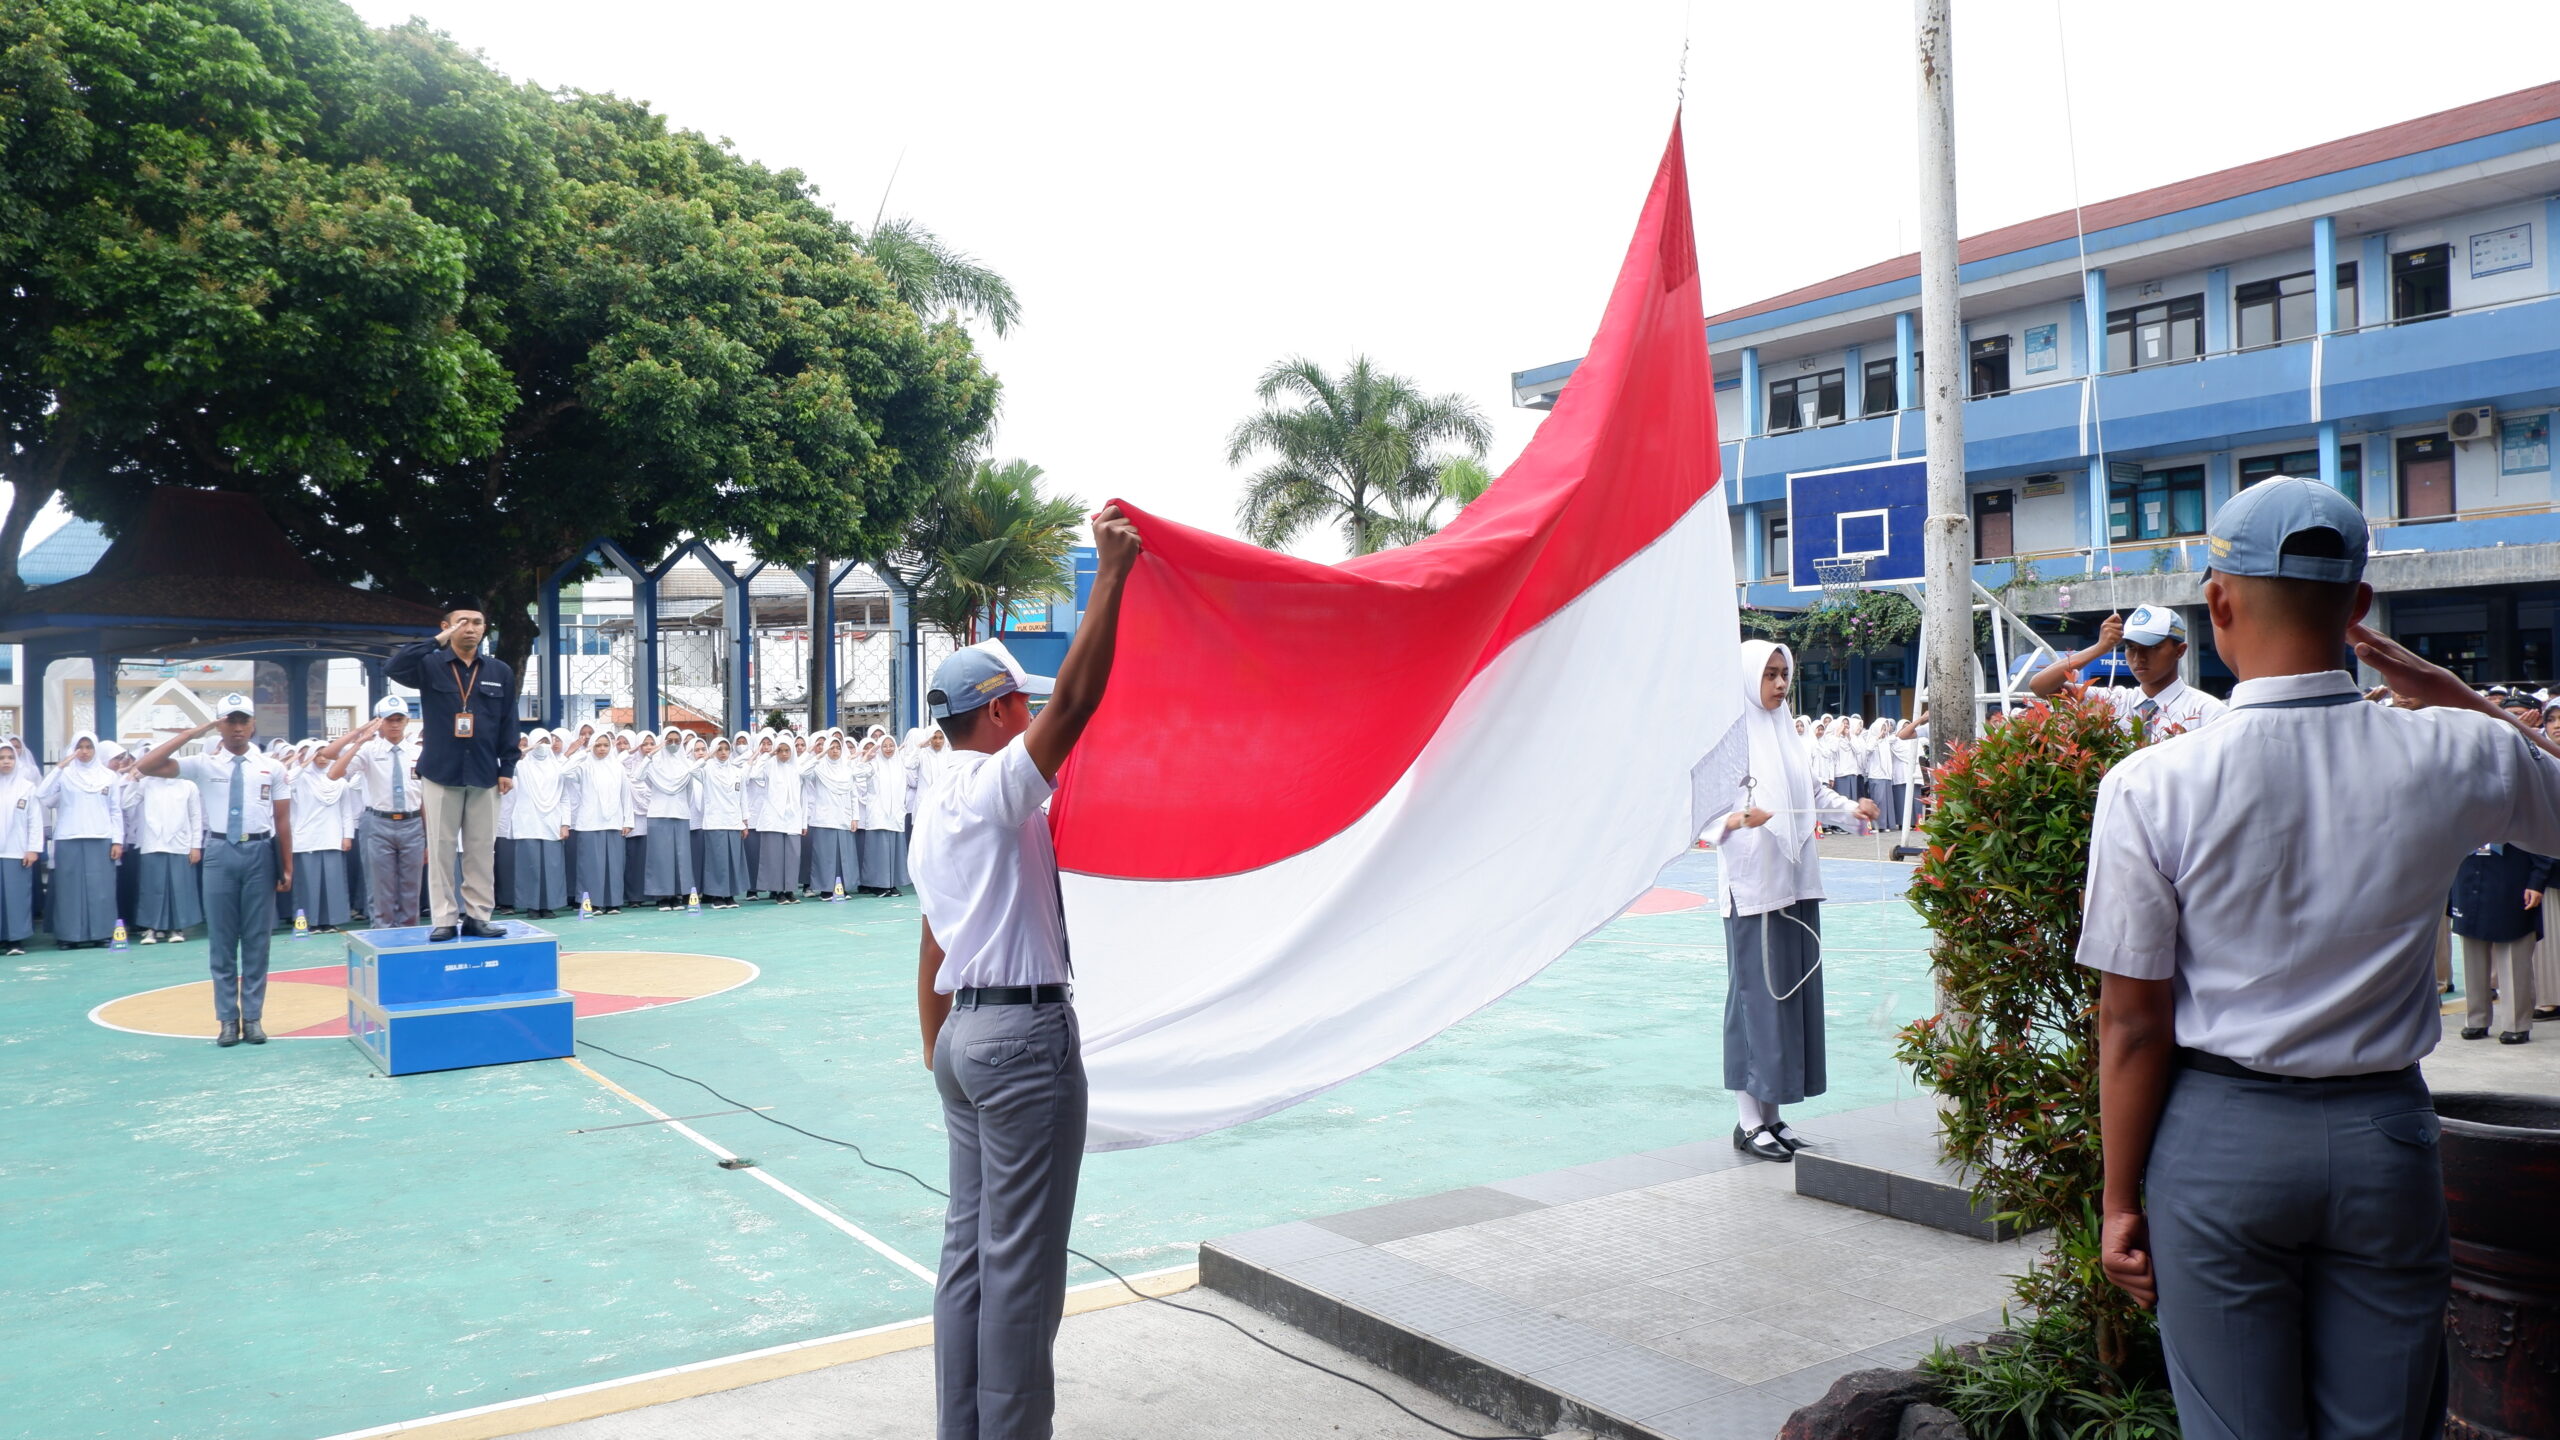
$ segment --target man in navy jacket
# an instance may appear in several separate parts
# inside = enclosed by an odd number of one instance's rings
[[[429,941],[451,941],[459,934],[492,939],[504,933],[489,920],[494,904],[495,838],[499,796],[511,788],[518,755],[512,669],[481,649],[488,625],[476,601],[464,599],[447,604],[444,629],[432,640],[415,642],[396,651],[385,666],[389,678],[419,691],[422,714],[420,761],[432,924]],[[458,906],[453,872],[458,849],[463,863]]]
[[[2469,1041],[2487,1037],[2492,1018],[2492,986],[2508,1018],[2498,1037],[2503,1044],[2528,1042],[2536,999],[2533,957],[2544,926],[2539,907],[2554,864],[2551,859],[2503,845],[2490,845],[2467,857],[2458,872],[2448,907],[2454,933],[2461,937],[2466,1015],[2461,1037]]]

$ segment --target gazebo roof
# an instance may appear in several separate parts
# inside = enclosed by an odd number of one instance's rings
[[[376,654],[438,631],[442,617],[431,607],[322,579],[251,495],[163,486],[153,493],[141,523],[112,543],[87,574],[25,591],[17,610],[0,615],[0,640],[68,653],[156,655],[199,653],[237,657],[286,651]]]

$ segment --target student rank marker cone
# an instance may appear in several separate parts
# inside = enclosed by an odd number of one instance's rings
[[[582,920],[590,920],[594,918],[594,912],[591,900],[590,892],[581,891],[577,917]]]
[[[128,948],[128,931],[123,918],[117,917],[113,928],[110,949],[121,950]]]
[[[298,907],[295,914],[293,925],[293,933],[295,940],[307,939],[310,933],[305,909]]]
[[[842,876],[838,875],[835,880],[833,891],[829,898],[831,902],[841,901],[846,898]]]
[[[687,913],[697,915],[701,913],[700,893],[696,890],[688,892]]]

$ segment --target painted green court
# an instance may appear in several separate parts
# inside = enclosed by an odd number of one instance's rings
[[[608,1055],[384,1080],[342,1039],[312,1038],[221,1051],[202,1040],[115,1030],[90,1018],[107,1001],[202,978],[202,943],[119,951],[35,952],[0,971],[0,1212],[15,1243],[0,1285],[0,1325],[14,1340],[0,1383],[0,1436],[312,1440],[924,1315],[940,1222],[936,1198],[839,1150],[738,1113],[686,1122],[707,1141],[758,1163],[736,1171],[614,1090],[680,1118],[731,1108],[698,1088]],[[1091,1157],[1084,1178],[1075,1243],[1126,1273],[1187,1264],[1201,1238],[1719,1135],[1731,1125],[1717,1038],[1725,980],[1710,858],[1693,853],[1668,867],[1655,894],[1529,984],[1420,1049],[1288,1113],[1181,1145]],[[940,1183],[943,1142],[913,1019],[914,902],[868,900],[557,923],[565,951],[727,956],[756,968],[734,989],[580,1020],[580,1037],[665,1066]],[[1803,1114],[1878,1104],[1904,1091],[1888,1059],[1890,1031],[1929,1006],[1923,930],[1899,896],[1905,867],[1833,861],[1826,976],[1834,1089]],[[328,966],[335,943],[278,939],[276,969]]]

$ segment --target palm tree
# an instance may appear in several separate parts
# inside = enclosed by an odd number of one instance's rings
[[[1255,544],[1282,547],[1317,525],[1337,525],[1354,555],[1419,538],[1435,529],[1440,475],[1451,460],[1482,455],[1491,438],[1490,426],[1476,405],[1461,393],[1423,394],[1406,378],[1381,372],[1365,357],[1355,357],[1338,377],[1299,356],[1271,366],[1256,388],[1265,410],[1238,424],[1230,434],[1228,460],[1234,466],[1263,451],[1273,460],[1249,477],[1238,505],[1238,525]],[[1455,446],[1461,455],[1444,455],[1442,446]]]
[[[881,217],[866,231],[855,233],[854,245],[884,272],[902,301],[928,322],[940,316],[974,315],[985,320],[995,335],[1005,337],[1020,318],[1019,302],[1008,281],[908,217]]]
[[[1085,513],[1079,497],[1041,494],[1042,467],[1024,460],[981,460],[956,471],[928,507],[919,541],[925,562],[914,602],[919,617],[971,643],[978,639],[982,620],[1000,629],[1019,602],[1070,595],[1069,558]]]
[[[1462,508],[1481,496],[1493,483],[1497,476],[1480,460],[1470,455],[1452,458],[1442,466],[1437,487],[1442,496],[1455,501]]]

